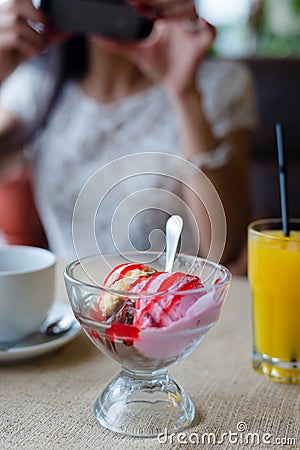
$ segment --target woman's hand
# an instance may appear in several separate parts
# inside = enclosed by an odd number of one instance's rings
[[[35,9],[30,0],[0,0],[0,82],[4,80],[19,64],[37,55],[43,49],[44,45],[43,29],[45,22],[45,18],[43,14],[40,10]]]
[[[110,40],[106,38],[98,37],[92,38],[97,42],[101,43],[101,46],[107,48],[108,50],[123,54],[133,61],[140,70],[153,82],[158,82],[162,84],[171,96],[180,96],[195,89],[195,83],[197,70],[201,61],[213,43],[215,36],[215,29],[201,18],[196,21],[179,20],[172,19],[170,20],[157,20],[153,31],[147,40],[137,43],[126,43]]]

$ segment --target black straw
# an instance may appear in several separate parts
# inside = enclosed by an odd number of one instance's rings
[[[283,231],[285,236],[289,237],[290,233],[289,228],[289,216],[288,212],[287,191],[287,186],[286,179],[287,181],[285,158],[284,145],[283,132],[283,128],[281,124],[277,122],[276,127],[277,150],[278,154],[279,177],[280,187],[281,211],[282,217]]]

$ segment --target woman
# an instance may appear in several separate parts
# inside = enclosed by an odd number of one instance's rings
[[[123,43],[88,35],[80,45],[86,45],[86,59],[69,72],[72,39],[66,44],[67,52],[62,54],[53,43],[61,38],[48,33],[38,34],[28,23],[36,22],[47,23],[42,12],[33,8],[29,0],[16,1],[8,0],[0,5],[0,81],[12,74],[4,84],[0,106],[0,140],[2,153],[14,150],[25,143],[30,152],[35,170],[35,190],[37,203],[51,247],[60,256],[70,256],[73,251],[71,228],[72,215],[77,196],[88,179],[106,164],[130,154],[153,152],[179,156],[198,164],[216,188],[224,207],[227,223],[227,238],[222,261],[228,264],[236,260],[245,240],[245,232],[249,214],[249,199],[247,181],[247,156],[255,120],[252,89],[248,73],[239,64],[203,60],[215,37],[214,29],[203,20],[197,19],[193,3],[182,0],[150,0],[146,3],[160,12],[150,37],[139,43]],[[122,202],[131,198],[132,193],[152,188],[166,190],[163,180],[153,177],[146,180],[145,185],[135,178],[129,187],[119,188],[119,192],[109,189],[110,197],[104,199],[100,213],[96,219],[102,251],[111,250],[115,247],[124,249],[128,240],[122,238],[125,227],[130,240],[140,249],[146,249],[150,230],[162,227],[165,219],[162,209],[169,213],[178,212],[177,207],[168,209],[158,202],[144,206],[144,196],[140,201],[141,211],[156,208],[161,211],[154,214],[140,214],[133,208],[134,220],[114,220],[116,233],[112,236],[111,228],[115,212]],[[215,198],[204,192],[208,188],[202,177],[192,173],[192,189],[182,188],[181,193],[185,206],[190,209],[201,236],[199,254],[208,255],[215,223],[211,224],[207,206],[200,201],[195,191],[212,201],[208,208],[214,209]],[[47,53],[41,57],[43,68],[39,69],[39,63],[18,66],[47,48]],[[87,206],[86,211],[80,211],[82,223],[89,211]],[[174,186],[167,183],[167,188],[171,193]],[[29,81],[25,92],[24,78]],[[132,165],[132,158],[123,162]],[[77,46],[75,62],[79,59]],[[166,163],[161,172],[168,171]],[[62,78],[59,67],[62,63]],[[116,235],[120,242],[114,242]]]

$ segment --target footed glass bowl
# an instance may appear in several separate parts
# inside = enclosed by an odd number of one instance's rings
[[[201,258],[179,254],[174,265],[173,271],[201,277],[203,287],[186,290],[169,290],[165,289],[161,292],[141,292],[115,291],[103,286],[103,280],[113,267],[127,262],[144,263],[160,271],[164,271],[165,255],[148,252],[144,253],[137,252],[120,255],[99,255],[72,262],[66,268],[64,274],[67,291],[74,314],[87,335],[97,348],[120,363],[123,369],[108,385],[96,400],[94,407],[95,418],[105,427],[120,434],[143,437],[154,437],[162,433],[171,433],[180,431],[190,425],[194,418],[195,412],[193,404],[186,392],[172,377],[166,368],[189,355],[198,345],[218,319],[231,282],[231,275],[225,267]],[[136,326],[137,305],[143,305],[143,314],[139,313],[139,327]]]

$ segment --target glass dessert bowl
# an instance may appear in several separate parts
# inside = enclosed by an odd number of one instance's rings
[[[173,378],[168,371],[167,367],[189,355],[198,345],[218,319],[231,282],[231,275],[225,267],[201,258],[179,254],[176,259],[172,273],[164,272],[165,254],[132,252],[121,255],[99,255],[85,258],[73,262],[66,267],[64,274],[67,291],[74,314],[87,335],[98,349],[121,364],[122,370],[108,385],[96,400],[94,407],[94,415],[102,425],[111,430],[126,435],[145,437],[153,437],[163,433],[177,432],[189,426],[194,418],[195,412],[193,404],[186,392]]]

